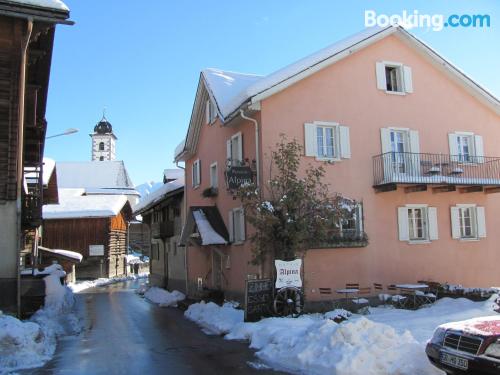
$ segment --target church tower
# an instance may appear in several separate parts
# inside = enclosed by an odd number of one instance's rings
[[[115,143],[117,139],[112,130],[112,126],[103,115],[102,119],[99,122],[94,128],[94,133],[90,135],[92,139],[92,161],[106,161],[115,160],[116,155],[115,150]]]

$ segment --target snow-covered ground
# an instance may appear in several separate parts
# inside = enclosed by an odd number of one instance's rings
[[[136,275],[135,274],[122,277],[106,278],[100,278],[95,280],[83,281],[68,284],[68,286],[74,293],[78,293],[86,289],[96,287],[108,285],[119,282],[128,281],[145,278],[149,277],[149,273],[144,273]]]
[[[64,335],[75,334],[81,331],[82,326],[80,321],[73,311],[74,303],[74,295],[68,287],[61,285],[59,278],[65,274],[60,265],[58,269],[54,269],[52,273],[44,278],[46,286],[46,294],[44,307],[36,312],[28,321],[22,321],[10,316],[0,313],[0,374],[6,374],[16,370],[41,366],[52,357],[55,351],[57,338]]]
[[[200,303],[191,305],[185,313],[187,318],[199,324],[206,333],[225,334],[225,338],[231,340],[248,340],[251,348],[257,349],[257,356],[268,366],[293,373],[351,375],[359,374],[368,375],[436,375],[444,373],[434,368],[427,359],[424,351],[426,343],[437,326],[447,322],[485,316],[498,315],[493,311],[495,296],[484,302],[473,302],[464,298],[457,299],[443,298],[431,306],[412,311],[386,307],[370,308],[370,315],[352,315],[348,320],[338,324],[331,319],[339,313],[313,314],[304,315],[298,318],[268,318],[256,323],[243,323],[243,312],[227,304],[221,307],[213,303]]]
[[[153,303],[157,304],[161,307],[177,306],[177,303],[185,299],[185,295],[177,290],[170,292],[164,289],[156,287],[152,287],[146,290],[140,289],[138,293],[144,295],[144,297]]]

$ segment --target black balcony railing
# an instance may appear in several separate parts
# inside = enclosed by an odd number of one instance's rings
[[[43,164],[38,165],[25,166],[24,171],[24,179],[25,183],[23,191],[22,208],[22,217],[23,227],[26,229],[35,228],[41,225],[42,221],[43,189]]]
[[[420,153],[390,152],[373,157],[374,187],[389,184],[426,184],[459,185],[500,186],[500,157],[492,157]]]

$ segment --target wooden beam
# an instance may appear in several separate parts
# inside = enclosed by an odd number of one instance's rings
[[[388,183],[390,184],[386,184],[375,186],[374,187],[374,188],[377,193],[382,192],[394,191],[397,190],[397,185],[394,183]]]
[[[484,191],[486,194],[496,193],[499,193],[500,191],[500,187],[489,187],[491,188],[485,188]]]
[[[478,192],[482,192],[484,188],[482,187],[484,186],[479,186],[473,185],[475,186],[471,186],[460,188],[459,187],[459,192],[462,193],[469,193]]]
[[[409,193],[418,192],[427,191],[427,185],[423,184],[421,185],[414,185],[408,186],[404,188],[405,193]]]
[[[433,187],[432,190],[433,193],[449,192],[453,192],[456,191],[456,186],[454,185],[445,185],[441,186]]]

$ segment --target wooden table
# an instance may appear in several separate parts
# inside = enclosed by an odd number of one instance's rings
[[[428,285],[424,284],[396,284],[396,287],[401,289],[412,290],[413,292],[413,307],[416,308],[417,308],[416,298],[417,296],[415,292],[419,290],[426,289],[430,288],[429,287]]]
[[[339,289],[335,291],[340,294],[345,294],[345,300],[347,304],[349,297],[349,295],[355,294],[359,292],[359,289],[355,288],[347,288],[343,289]]]

